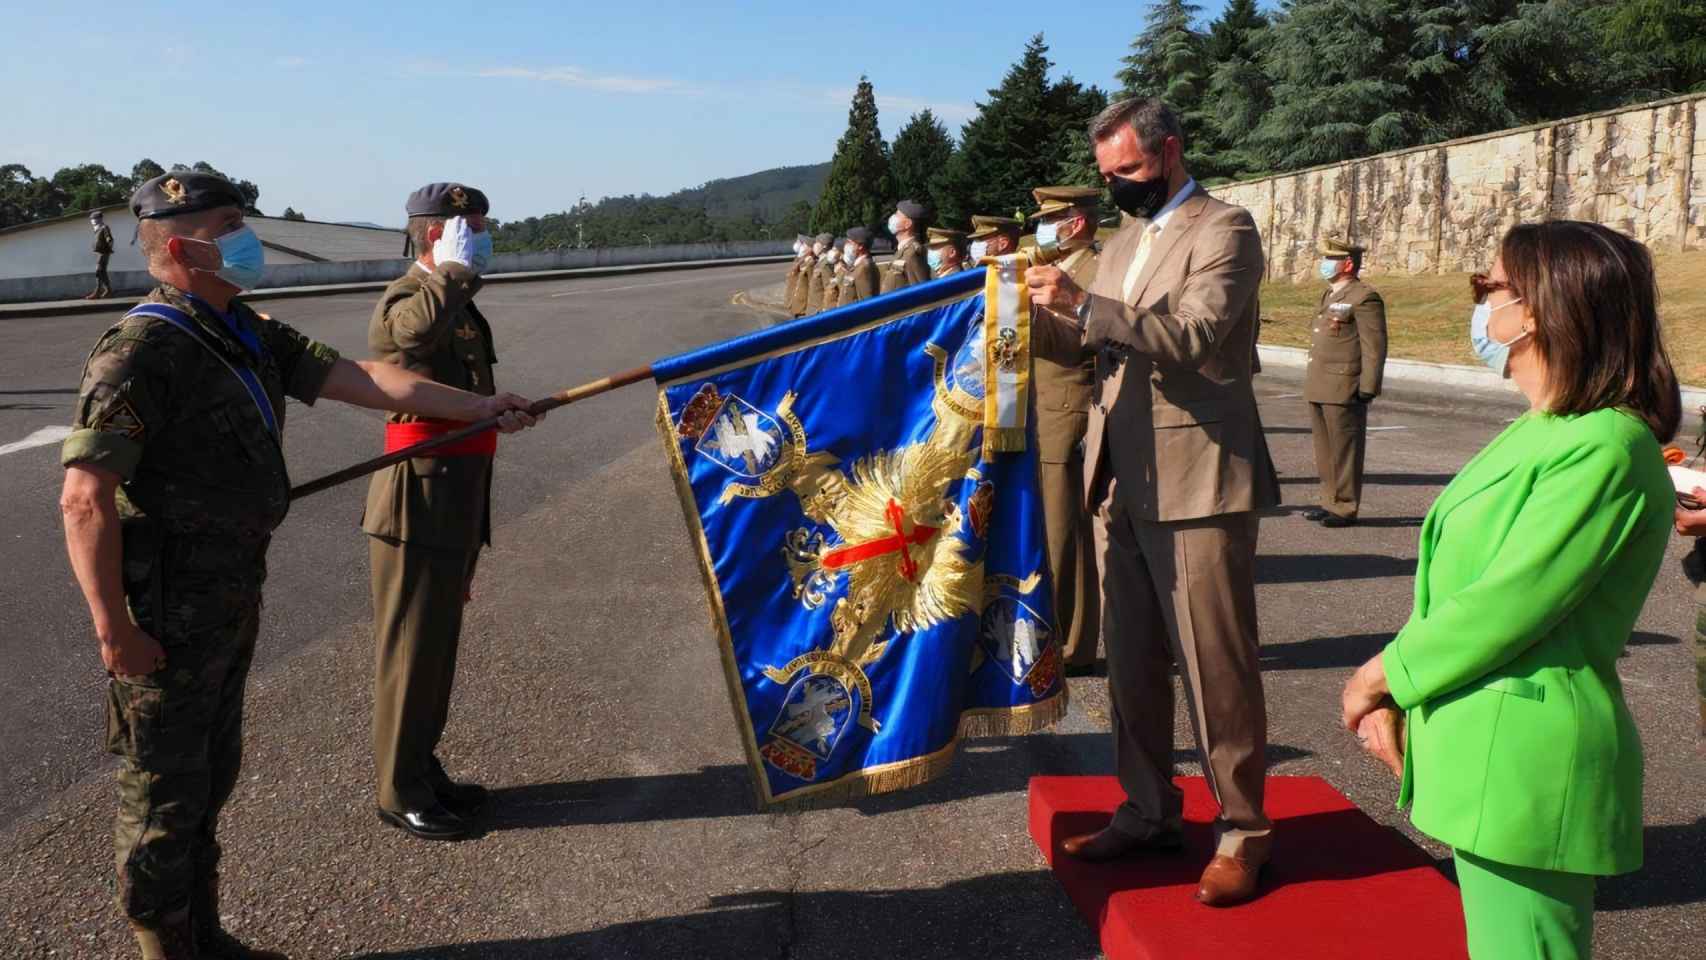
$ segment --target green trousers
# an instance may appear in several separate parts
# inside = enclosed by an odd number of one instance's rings
[[[1498,863],[1459,850],[1454,853],[1466,924],[1469,954],[1473,960],[1587,960],[1591,955],[1595,878],[1589,875],[1543,870]]]
[[[448,718],[466,592],[477,560],[477,551],[449,550],[369,536],[376,655],[373,737],[379,807],[394,812],[430,809],[450,783],[435,754]]]

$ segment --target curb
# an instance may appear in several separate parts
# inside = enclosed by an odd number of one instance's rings
[[[682,261],[495,274],[483,278],[486,284],[497,284],[627,275],[652,272],[672,272],[730,266],[784,263],[793,259],[791,253],[773,256],[734,258],[712,260]],[[49,301],[34,303],[0,304],[0,322],[14,318],[46,317],[84,313],[100,309],[104,306],[128,305],[134,298],[112,297],[102,300]],[[383,291],[391,281],[372,281],[352,283],[253,290],[242,298],[248,303],[346,293]]]
[[[1462,365],[1389,358],[1384,367],[1384,380],[1437,393],[1459,394],[1465,391],[1489,394],[1506,394],[1513,389],[1507,381],[1490,370]],[[1301,370],[1307,367],[1309,352],[1301,348],[1258,345],[1258,354],[1264,366]],[[1706,404],[1706,388],[1683,385],[1680,390],[1685,421]]]

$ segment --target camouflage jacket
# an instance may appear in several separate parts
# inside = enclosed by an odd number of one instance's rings
[[[103,467],[122,478],[116,502],[124,529],[127,567],[149,558],[134,555],[133,545],[143,536],[152,544],[179,541],[178,568],[251,566],[257,579],[264,574],[264,547],[289,508],[289,483],[282,448],[286,395],[312,405],[339,355],[284,324],[262,317],[240,302],[230,304],[231,319],[253,331],[263,350],[257,358],[209,304],[162,284],[145,301],[173,305],[193,318],[211,348],[166,321],[146,316],[127,317],[105,331],[84,366],[73,431],[62,446],[62,464]],[[273,410],[278,435],[273,435],[254,399],[227,364],[253,369]]]

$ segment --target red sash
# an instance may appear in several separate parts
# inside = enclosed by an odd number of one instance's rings
[[[466,423],[436,420],[418,420],[406,422],[391,422],[386,424],[385,441],[385,453],[389,454],[405,448],[466,427]],[[497,431],[490,429],[453,443],[429,451],[422,455],[432,457],[463,456],[494,456],[497,444]]]

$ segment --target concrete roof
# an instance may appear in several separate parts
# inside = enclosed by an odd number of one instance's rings
[[[245,219],[266,245],[316,261],[345,261],[399,259],[403,258],[404,232],[399,229],[372,228],[312,221],[298,221],[251,215]]]

